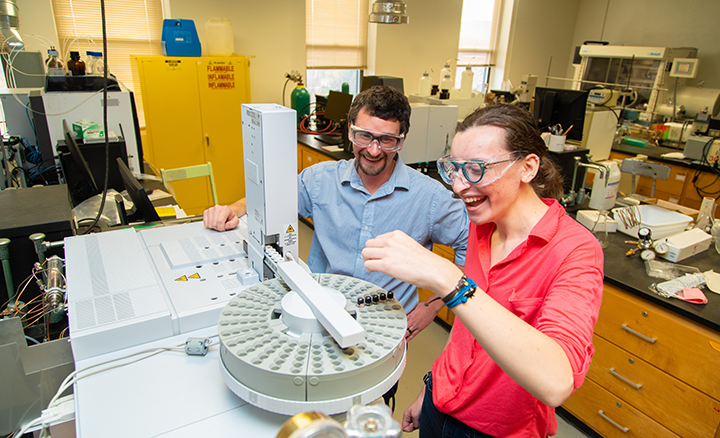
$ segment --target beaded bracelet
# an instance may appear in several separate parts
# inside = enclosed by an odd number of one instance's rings
[[[476,283],[472,280],[463,275],[454,290],[444,297],[442,299],[446,306],[450,309],[462,303],[466,303],[468,299],[474,295],[477,287]]]

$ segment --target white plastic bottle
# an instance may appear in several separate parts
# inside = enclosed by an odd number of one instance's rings
[[[207,40],[206,45],[208,56],[230,56],[234,51],[234,34],[231,22],[229,18],[210,18],[205,25]]]
[[[614,206],[621,176],[621,172],[616,161],[606,161],[601,163],[609,168],[609,175],[602,177],[600,172],[597,172],[594,178],[590,201],[588,205],[590,209],[601,210],[611,210]]]
[[[429,73],[425,71],[419,81],[418,94],[420,96],[430,96],[431,92],[432,84],[432,79],[430,78]]]
[[[445,64],[443,68],[442,70],[441,68],[440,75],[439,75],[441,82],[445,77],[447,75],[449,75],[452,79],[452,72],[450,64],[450,63],[449,59]],[[439,88],[443,89],[443,86]]]
[[[453,89],[453,85],[454,85],[450,74],[445,74],[442,79],[440,83],[440,90],[447,90],[449,91]]]
[[[474,80],[474,73],[471,66],[468,64],[462,74],[461,80],[460,97],[463,98],[470,98],[471,96],[473,80]]]

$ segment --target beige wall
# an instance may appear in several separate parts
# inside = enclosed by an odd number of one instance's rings
[[[253,103],[283,103],[282,89],[286,79],[284,75],[292,70],[305,71],[305,2],[301,0],[232,1],[220,0],[169,0],[171,18],[194,20],[201,43],[205,40],[205,24],[211,17],[227,17],[231,19],[235,39],[234,44],[236,53],[256,57],[250,60],[251,93]],[[290,105],[289,98],[292,88],[289,83],[286,95],[286,106]]]
[[[509,79],[513,86],[519,86],[522,75],[533,74],[538,77],[538,86],[546,86],[546,77],[564,77],[568,66],[572,61],[572,49],[571,44],[580,0],[514,0],[508,45],[508,56],[504,66],[504,79]],[[554,80],[548,80],[547,87],[570,88],[570,83]]]
[[[406,2],[409,19],[408,25],[370,25],[377,27],[377,47],[374,61],[375,69],[374,74],[404,77],[405,94],[417,93],[420,78],[425,70],[429,72],[435,84],[439,83],[439,73],[447,59],[453,59],[453,67],[457,55],[462,7],[462,0],[445,0],[441,2],[434,0],[412,0]]]
[[[697,79],[687,82],[688,85],[696,85],[698,81],[705,81],[704,86],[710,88],[720,88],[720,47],[720,0],[695,0],[688,2],[673,0],[581,0],[572,43],[573,47],[587,40],[604,40],[613,45],[674,47],[698,47],[698,58],[701,59]],[[607,19],[603,18],[607,9]]]
[[[19,10],[20,26],[20,30],[24,40],[27,51],[41,51],[44,59],[47,55],[47,51],[50,45],[54,45],[57,49],[59,47],[57,33],[52,10],[51,0],[15,0]]]
[[[586,40],[602,39],[614,44],[679,47],[684,46],[698,47],[701,60],[698,80],[705,80],[705,87],[720,88],[720,46],[716,45],[720,38],[720,0],[695,0],[691,3],[673,0],[529,0],[505,0],[504,11],[506,34],[500,37],[508,42],[508,50],[500,56],[495,87],[507,78],[516,86],[523,74],[537,74],[539,85],[544,85],[552,54],[551,76],[571,77],[573,48]],[[205,22],[212,17],[230,17],[234,28],[236,53],[257,57],[251,60],[252,101],[282,103],[282,87],[285,81],[284,74],[292,70],[305,71],[305,53],[304,0],[237,1],[211,0],[200,2],[193,0],[167,0],[173,18],[194,19],[201,41],[205,38]],[[407,94],[416,92],[419,78],[426,69],[432,68],[433,79],[437,83],[439,71],[446,60],[455,56],[458,42],[462,0],[413,0],[408,2],[409,25],[375,25],[377,49],[368,63],[375,68],[369,73],[404,77]],[[25,34],[28,50],[47,50],[47,44],[29,35],[39,35],[57,44],[57,39],[50,0],[17,0],[21,16],[21,31]],[[548,87],[569,87],[568,83],[549,81]],[[289,89],[285,101],[289,106]]]

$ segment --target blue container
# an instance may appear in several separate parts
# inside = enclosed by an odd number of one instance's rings
[[[181,19],[164,19],[161,40],[162,52],[164,56],[176,56],[197,57],[201,56],[202,51],[197,32],[193,20]]]

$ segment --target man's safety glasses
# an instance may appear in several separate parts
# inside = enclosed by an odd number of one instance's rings
[[[354,125],[350,125],[350,140],[359,147],[365,148],[370,146],[373,141],[377,141],[379,147],[386,152],[394,152],[401,149],[404,139],[404,134],[391,134],[372,131],[361,128]]]

